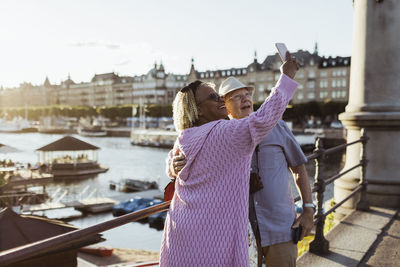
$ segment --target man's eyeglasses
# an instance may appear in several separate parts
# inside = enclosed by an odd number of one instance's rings
[[[230,100],[237,101],[241,101],[246,98],[249,99],[253,98],[252,97],[252,94],[251,93],[247,91],[245,94],[238,94],[233,96],[228,99]]]
[[[208,100],[212,100],[216,102],[224,101],[223,100],[223,98],[218,94],[214,92],[215,93],[212,93],[204,100],[198,103],[197,105],[199,105],[203,103]]]

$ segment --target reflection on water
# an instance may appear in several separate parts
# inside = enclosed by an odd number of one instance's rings
[[[106,241],[101,244],[104,245],[121,248],[144,249],[144,250],[159,251],[161,242],[162,232],[153,228],[150,228],[148,223],[143,223],[136,222],[132,223],[129,223],[102,233]],[[81,228],[87,227],[114,218],[111,213],[107,213],[80,218],[69,222],[75,226]]]
[[[99,147],[99,163],[110,168],[108,172],[99,174],[95,178],[56,182],[45,187],[49,194],[67,190],[66,200],[71,200],[87,196],[91,193],[95,196],[102,197],[116,192],[109,190],[109,181],[117,182],[125,178],[131,178],[157,182],[162,189],[169,181],[165,173],[165,160],[168,150],[162,149],[131,146],[129,138],[120,138],[110,137],[94,138],[74,136]],[[116,247],[142,249],[158,251],[160,246],[162,232],[149,227],[149,224],[129,223],[124,226],[102,233],[107,240],[104,244]],[[12,146],[22,151],[5,155],[0,154],[0,158],[7,158],[24,163],[37,163],[36,149],[61,138],[64,135],[48,135],[36,133],[16,134],[10,134],[0,133],[0,143]],[[343,152],[327,157],[323,166],[324,177],[329,177],[336,173],[343,166]],[[73,220],[69,222],[80,228],[85,227],[111,219],[111,213],[99,214]],[[315,164],[312,160],[306,165],[311,184],[313,184]],[[333,193],[332,186],[328,186],[326,200],[332,197]]]

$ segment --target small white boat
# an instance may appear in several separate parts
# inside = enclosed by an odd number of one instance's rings
[[[78,134],[82,136],[91,137],[103,137],[107,136],[107,132],[103,127],[99,125],[91,126],[81,126],[81,124],[78,128]]]

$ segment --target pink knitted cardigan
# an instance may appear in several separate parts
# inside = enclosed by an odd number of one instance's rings
[[[282,75],[273,91],[260,108],[249,116],[239,120],[224,120],[214,121],[201,126],[187,129],[180,133],[175,145],[174,150],[178,149],[186,156],[187,164],[180,172],[175,185],[175,192],[165,224],[160,253],[160,266],[236,266],[241,267],[249,265],[248,248],[248,206],[250,165],[251,157],[255,147],[268,133],[275,125],[282,115],[297,86],[295,82],[285,75]]]

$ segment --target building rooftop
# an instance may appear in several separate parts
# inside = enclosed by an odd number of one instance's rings
[[[37,151],[73,151],[92,150],[97,150],[100,148],[98,147],[90,144],[74,137],[70,136],[66,136],[62,138],[47,145],[37,149]]]

